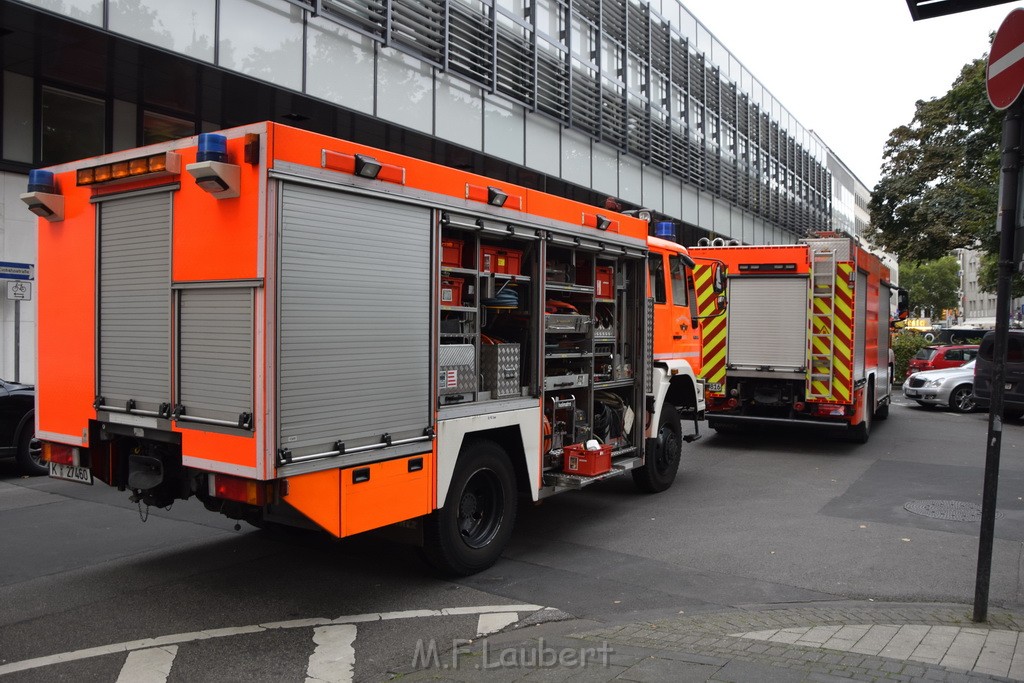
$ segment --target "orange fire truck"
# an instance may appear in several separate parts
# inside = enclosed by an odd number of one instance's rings
[[[316,524],[339,538],[386,526],[416,538],[430,562],[451,573],[468,574],[492,565],[510,537],[518,494],[535,501],[629,471],[639,488],[653,493],[670,487],[677,473],[683,440],[681,417],[699,421],[704,411],[703,384],[695,376],[700,350],[693,267],[685,248],[648,235],[648,219],[619,214],[442,166],[272,123],[262,123],[33,171],[24,200],[39,217],[37,434],[52,477],[90,483],[95,479],[129,492],[140,505],[162,506],[195,496],[210,510],[258,524]],[[654,339],[655,312],[673,328]]]
[[[708,426],[720,430],[743,424],[771,423],[847,430],[859,443],[868,440],[872,420],[887,418],[891,396],[891,369],[889,363],[890,294],[894,289],[887,266],[852,239],[831,233],[784,246],[721,246],[692,248],[693,258],[708,257],[726,263],[728,311],[725,315],[707,317],[702,323],[704,340],[702,376],[706,382]],[[718,294],[709,288],[698,291],[699,306],[711,306]]]

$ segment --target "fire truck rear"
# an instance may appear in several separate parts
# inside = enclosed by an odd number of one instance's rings
[[[680,418],[699,420],[704,412],[703,386],[690,364],[700,352],[692,262],[680,245],[648,240],[648,221],[314,133],[263,123],[35,171],[23,199],[39,217],[37,431],[52,476],[75,481],[101,481],[126,491],[141,505],[162,506],[195,496],[211,510],[258,524],[316,524],[339,538],[386,526],[420,544],[433,564],[464,575],[492,565],[510,536],[519,494],[532,501],[629,472],[641,490],[659,492],[673,484],[684,442]],[[655,344],[654,307],[672,308],[676,332]]]
[[[784,246],[739,246],[699,247],[691,250],[692,256],[719,259],[727,265],[727,314],[704,319],[703,377],[707,383],[708,425],[718,430],[735,429],[742,425],[779,424],[847,431],[855,441],[864,442],[869,438],[872,420],[887,418],[891,396],[889,353],[890,294],[894,290],[888,269],[879,258],[864,249],[853,239],[832,234]],[[707,285],[698,284],[699,305],[710,306],[717,294]]]

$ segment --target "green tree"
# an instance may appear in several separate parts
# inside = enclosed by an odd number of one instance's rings
[[[914,308],[931,308],[937,311],[947,308],[956,308],[959,304],[957,293],[959,286],[959,262],[954,256],[946,256],[940,259],[918,263],[905,262],[900,265],[900,285],[909,291],[910,300]]]
[[[985,90],[985,58],[966,64],[948,92],[941,97],[918,102],[912,122],[893,130],[885,146],[881,179],[873,190],[870,206],[872,225],[870,241],[894,254],[901,260],[920,262],[941,258],[957,248],[977,248],[994,253],[998,247],[994,229],[998,195],[999,154],[1002,114],[990,107]]]

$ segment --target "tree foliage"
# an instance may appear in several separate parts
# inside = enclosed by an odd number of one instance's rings
[[[994,229],[998,196],[999,155],[1002,115],[990,106],[985,91],[985,61],[984,57],[966,64],[948,92],[941,97],[917,102],[912,123],[893,129],[885,146],[881,179],[873,190],[870,205],[872,228],[869,240],[905,261],[921,262],[942,258],[957,248],[972,248],[994,253],[999,249]]]
[[[960,282],[958,260],[951,255],[939,259],[919,263],[909,262],[900,265],[900,286],[909,290],[909,294],[913,307],[931,308],[937,311],[948,308],[956,308],[959,303],[957,294]]]

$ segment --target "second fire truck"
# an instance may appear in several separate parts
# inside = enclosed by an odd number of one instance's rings
[[[828,234],[783,246],[723,246],[692,248],[693,258],[707,257],[727,264],[727,313],[706,318],[703,323],[703,377],[706,383],[708,425],[720,431],[744,425],[777,424],[846,431],[855,441],[867,442],[873,420],[887,418],[891,397],[892,370],[889,359],[890,295],[894,289],[887,266],[850,237]],[[698,306],[711,308],[720,294],[711,288],[698,286]]]

